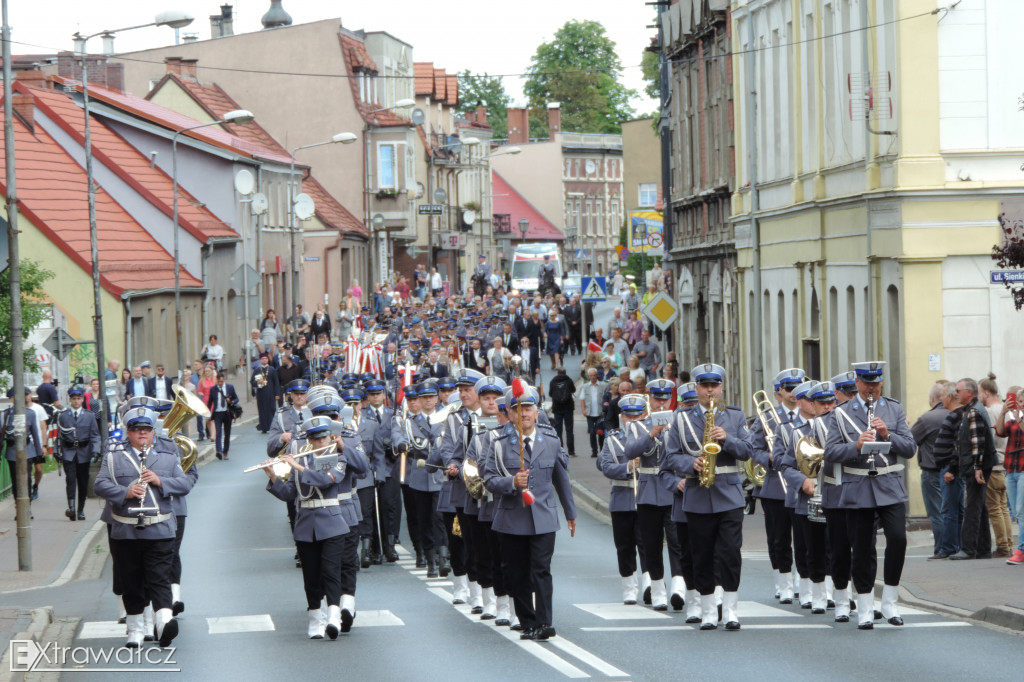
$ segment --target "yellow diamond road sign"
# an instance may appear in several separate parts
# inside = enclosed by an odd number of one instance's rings
[[[679,312],[679,306],[666,292],[661,292],[652,298],[644,308],[643,313],[649,319],[661,330],[665,330],[678,318]]]

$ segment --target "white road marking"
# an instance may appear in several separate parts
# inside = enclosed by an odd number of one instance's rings
[[[620,603],[586,603],[582,604],[574,604],[575,607],[597,616],[605,620],[636,620],[659,619],[667,619],[671,617],[664,613],[657,612],[639,605],[627,605]]]
[[[791,610],[753,601],[740,601],[737,608],[738,614],[741,619],[749,617],[757,618],[764,617],[801,617],[799,610]]]
[[[560,636],[556,636],[548,641],[551,645],[576,658],[585,664],[596,669],[605,675],[612,677],[625,677],[629,675],[586,650]]]
[[[226,634],[246,632],[274,631],[275,627],[270,614],[218,617],[207,617],[209,634]]]
[[[902,626],[894,626],[897,627],[925,628],[946,627],[969,627],[973,625],[967,622],[959,621],[943,621],[941,622],[932,622],[910,623],[906,623]]]
[[[611,626],[581,627],[581,631],[592,632],[626,632],[671,630],[678,631],[689,631],[700,632],[699,624],[692,625],[668,625],[646,626],[639,625],[623,626]],[[742,623],[742,630],[765,630],[804,629],[829,629],[831,625],[810,623],[802,624],[750,624]],[[724,630],[724,626],[720,626],[719,630]]]
[[[357,610],[354,625],[361,627],[375,627],[398,626],[405,626],[404,622],[389,610]]]
[[[96,622],[87,622],[83,623],[78,639],[126,638],[126,625],[112,621],[98,621]]]

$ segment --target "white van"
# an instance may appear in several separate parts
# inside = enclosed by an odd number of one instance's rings
[[[545,254],[550,256],[556,270],[555,283],[560,284],[563,276],[558,245],[554,243],[528,243],[515,246],[511,270],[511,286],[523,293],[536,291],[539,285],[539,277]]]

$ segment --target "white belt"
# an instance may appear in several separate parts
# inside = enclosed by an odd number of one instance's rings
[[[147,526],[157,524],[171,519],[172,515],[173,514],[168,513],[152,516],[143,516],[142,526]],[[126,524],[134,525],[138,525],[138,517],[125,517],[114,514],[112,514],[112,518],[116,521]]]
[[[825,476],[822,481],[827,484],[837,486],[842,484],[838,480],[832,477]]]
[[[336,497],[329,497],[331,498],[304,500],[300,500],[300,508],[318,508],[334,506],[339,506],[339,499]]]
[[[614,487],[624,487],[633,488],[633,483],[632,479],[626,480],[621,480],[613,479],[610,484]]]
[[[905,467],[902,463],[893,465],[882,467],[876,469],[876,475],[880,475],[902,471]],[[844,466],[843,469],[844,473],[859,476],[869,476],[871,472],[867,469],[864,469]]]
[[[741,467],[737,466],[716,466],[715,471],[716,475],[722,474],[737,473],[741,473]],[[698,474],[694,473],[686,476],[686,478],[698,478]]]
[[[337,497],[339,501],[352,499],[353,495],[354,495],[353,491],[347,491],[349,492],[339,493]]]
[[[639,474],[652,475],[658,475],[660,471],[659,467],[640,467],[636,469]]]

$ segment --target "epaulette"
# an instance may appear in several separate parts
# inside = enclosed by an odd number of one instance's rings
[[[289,406],[283,406],[278,408],[277,407],[276,413],[281,413],[286,412],[289,408]]]
[[[347,426],[343,427],[342,434],[343,437],[349,437],[354,438],[359,437],[358,432],[354,430]]]
[[[743,411],[741,407],[729,405],[725,408],[728,410],[732,410],[736,411],[741,412]]]
[[[556,435],[556,437],[558,433],[551,424],[544,424],[539,422],[536,424],[536,428],[541,429],[545,431]]]
[[[887,396],[883,396],[884,401],[895,403],[895,404],[900,405],[901,403],[897,400],[893,398]]]
[[[616,428],[606,432],[606,437],[615,437],[617,438],[624,435],[624,430]]]

